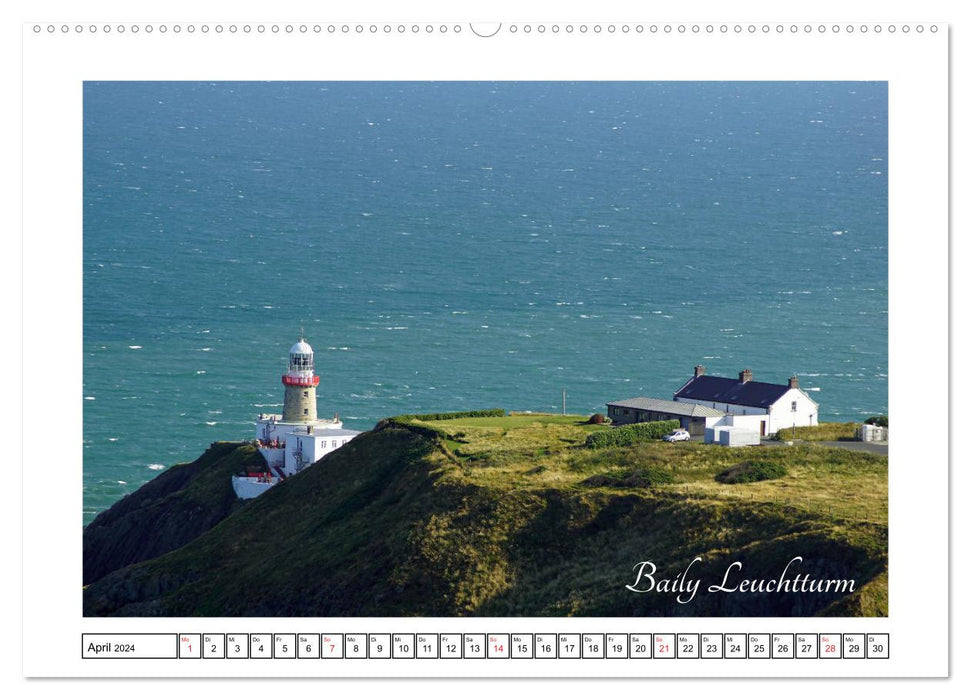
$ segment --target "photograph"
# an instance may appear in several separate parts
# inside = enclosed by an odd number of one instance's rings
[[[785,618],[885,618],[889,617],[888,81],[91,81],[83,81],[82,302],[82,617],[311,618]],[[895,373],[928,374],[948,367],[895,367]],[[923,440],[946,442],[929,420]]]

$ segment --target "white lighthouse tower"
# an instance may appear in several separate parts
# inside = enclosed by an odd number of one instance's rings
[[[289,362],[287,372],[281,379],[285,389],[282,420],[288,422],[300,422],[311,423],[317,421],[316,398],[316,388],[319,383],[319,377],[314,374],[313,348],[302,338],[289,350]]]
[[[320,378],[315,374],[313,348],[302,338],[290,348],[286,373],[281,377],[284,388],[283,414],[259,414],[256,427],[256,439],[259,450],[266,460],[270,470],[268,474],[241,474],[233,477],[233,487],[238,497],[245,499],[256,497],[281,480],[298,472],[317,461],[327,454],[341,447],[361,432],[346,430],[337,416],[329,420],[318,420],[316,393]]]

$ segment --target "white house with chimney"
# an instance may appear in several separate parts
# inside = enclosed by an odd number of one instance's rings
[[[678,419],[682,428],[694,436],[705,436],[705,441],[728,445],[758,444],[761,438],[794,426],[818,425],[818,405],[799,386],[797,376],[790,377],[786,385],[754,381],[751,370],[746,369],[739,373],[738,379],[706,375],[704,366],[699,365],[694,368],[694,375],[673,395],[673,400],[640,397],[607,403],[608,415],[615,424]]]
[[[758,417],[740,421],[755,427],[759,436],[767,436],[787,428],[818,425],[818,405],[806,392],[799,388],[798,377],[791,376],[786,384],[778,384],[755,381],[751,369],[746,369],[740,372],[737,379],[706,375],[704,366],[699,365],[694,368],[694,374],[674,395],[674,401],[704,406],[723,411],[736,419],[748,416]]]

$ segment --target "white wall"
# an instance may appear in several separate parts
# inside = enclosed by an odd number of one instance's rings
[[[714,417],[706,419],[706,433],[705,442],[721,442],[720,434],[728,428],[730,432],[734,431],[746,437],[743,443],[736,441],[731,444],[759,444],[761,435],[761,423],[768,420],[766,414],[756,414],[736,415],[730,414],[723,417]],[[769,433],[767,424],[766,429],[766,437]],[[756,436],[750,439],[752,435]]]
[[[760,408],[727,403],[706,401],[682,397],[673,399],[679,402],[695,404],[717,409],[729,413],[736,413],[744,415],[754,414],[757,415],[765,415],[767,411]]]
[[[270,467],[283,467],[285,462],[285,450],[281,448],[266,448],[260,447],[259,450],[264,457]]]
[[[762,417],[755,419],[755,431],[759,432],[758,420],[764,420],[768,417],[765,433],[766,436],[788,427],[818,425],[818,405],[804,392],[797,388],[790,389],[768,409],[685,398],[675,398],[676,401],[712,407],[730,414],[733,420],[746,420],[750,416]],[[795,400],[797,409],[794,413],[790,407]],[[706,420],[706,427],[719,424]],[[734,425],[730,422],[723,425]]]
[[[277,421],[273,421],[265,414],[263,419],[258,419],[255,431],[255,438],[272,440],[278,437],[282,443],[287,434],[296,431],[305,432],[308,425],[312,427],[319,432],[329,430],[342,429],[342,421],[322,420],[308,423],[304,422],[283,422],[280,415],[276,415]]]
[[[716,429],[719,444],[725,446],[735,446],[760,445],[760,437],[758,433],[748,430],[736,427],[729,426],[720,429]]]
[[[818,405],[804,392],[799,389],[790,389],[771,406],[769,414],[770,418],[768,428],[771,434],[787,428],[814,425],[818,425]],[[796,411],[792,412],[792,402],[796,402]]]
[[[312,464],[327,454],[341,447],[353,438],[353,435],[338,435],[328,434],[328,430],[320,430],[314,433],[291,433],[286,436],[286,460],[284,470],[287,475],[291,475]]]
[[[768,420],[766,414],[758,414],[736,415],[732,414],[725,417],[723,425],[728,426],[755,433],[761,435],[761,423]],[[766,428],[766,434],[769,435],[769,427],[767,423]]]

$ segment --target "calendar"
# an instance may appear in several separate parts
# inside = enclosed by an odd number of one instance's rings
[[[493,634],[430,633],[418,634],[187,634],[85,634],[82,638],[82,659],[207,659],[216,660],[239,659],[428,660],[455,659],[474,660],[497,659],[546,660],[613,659],[617,660],[782,659],[864,659],[889,660],[889,634],[666,634],[555,634],[551,633]]]
[[[23,24],[24,257],[23,666],[26,678],[934,678],[949,675],[948,327],[948,24],[932,21],[548,17],[358,16],[341,10],[329,18],[165,22],[36,17]],[[928,405],[937,407],[933,440],[925,432]],[[54,384],[67,387],[68,402],[51,399]]]

